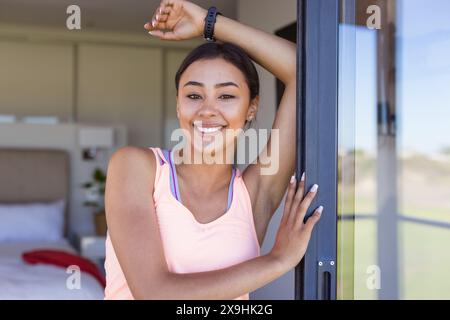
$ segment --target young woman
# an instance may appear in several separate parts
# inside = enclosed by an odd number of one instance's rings
[[[257,73],[250,57],[285,83],[286,88],[272,128],[279,129],[279,139],[270,138],[263,153],[241,173],[233,164],[191,164],[179,161],[182,155],[158,148],[141,149],[132,147],[122,148],[113,155],[108,168],[106,194],[106,206],[108,229],[106,260],[107,283],[105,299],[248,299],[249,293],[276,279],[297,265],[304,255],[313,228],[322,213],[322,206],[304,223],[305,214],[317,192],[318,185],[314,185],[304,196],[304,174],[298,183],[294,173],[296,109],[296,47],[293,43],[219,15],[214,26],[214,36],[220,43],[207,43],[191,52],[180,67],[176,77],[177,95],[177,111],[180,127],[191,136],[183,151],[190,150],[191,156],[213,152],[208,146],[211,138],[223,134],[225,129],[241,129],[256,116],[259,99],[259,82]],[[190,2],[181,0],[163,0],[155,12],[151,23],[144,25],[151,35],[164,40],[183,40],[203,36],[205,19],[208,11]],[[267,255],[260,255],[260,250],[269,222],[288,188],[283,215],[273,249]],[[261,175],[261,163],[268,163],[270,150],[283,150],[277,173],[272,175]],[[236,148],[230,148],[237,136],[224,138],[219,152],[234,152]]]

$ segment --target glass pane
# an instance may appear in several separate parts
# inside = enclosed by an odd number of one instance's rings
[[[341,0],[341,13],[339,53],[339,115],[338,244],[338,299],[450,299],[450,277],[446,273],[450,265],[450,225],[450,58],[450,2],[446,0],[376,0]]]
[[[403,0],[398,3],[398,10],[404,13],[398,15],[398,39],[397,62],[398,112],[400,119],[399,142],[399,164],[400,172],[399,181],[402,191],[400,201],[400,209],[403,214],[440,221],[450,222],[450,72],[450,2],[446,0],[425,1],[421,0]]]
[[[402,298],[407,299],[446,299],[450,298],[449,290],[450,286],[450,278],[448,274],[450,267],[450,254],[448,254],[450,241],[450,234],[449,229],[426,226],[416,223],[405,222],[401,224],[402,241],[403,247],[401,260],[403,272],[401,282],[402,290]]]

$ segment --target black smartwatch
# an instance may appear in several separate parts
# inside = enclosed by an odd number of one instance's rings
[[[222,15],[221,13],[217,11],[217,8],[213,6],[208,9],[208,11],[207,15],[205,19],[204,34],[204,39],[207,41],[211,42],[215,42],[216,40],[214,37],[214,28],[216,20],[217,15]]]

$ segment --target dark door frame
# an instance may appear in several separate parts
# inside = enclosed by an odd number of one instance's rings
[[[315,182],[319,185],[319,191],[307,215],[308,218],[317,206],[324,205],[324,211],[321,219],[314,231],[304,258],[295,270],[295,298],[309,300],[336,299],[337,218],[337,171],[338,73],[339,0],[298,0],[297,8],[298,12],[297,51],[298,60],[297,65],[298,82],[297,86],[297,146],[296,173],[299,178],[302,172],[306,172],[306,187],[307,191]]]

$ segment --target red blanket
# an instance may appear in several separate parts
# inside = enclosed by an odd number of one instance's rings
[[[91,275],[104,287],[106,286],[106,281],[104,276],[100,272],[95,264],[89,260],[80,256],[63,251],[59,250],[47,250],[36,250],[23,253],[22,257],[27,263],[32,264],[49,264],[66,268],[72,265],[78,266],[82,272],[85,272]]]

